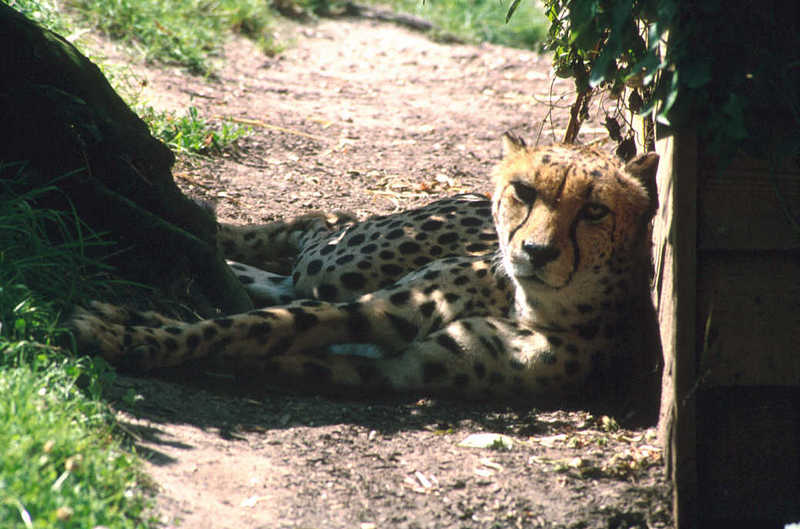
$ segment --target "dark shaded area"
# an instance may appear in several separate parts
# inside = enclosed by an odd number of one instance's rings
[[[671,527],[668,483],[662,479],[663,469],[657,461],[634,468],[613,463],[629,450],[648,444],[642,430],[610,435],[602,430],[602,418],[573,410],[544,412],[531,406],[456,402],[447,400],[387,398],[368,402],[303,396],[267,387],[247,392],[227,376],[199,376],[171,381],[120,377],[114,385],[115,399],[134,392],[139,396],[135,403],[117,402],[123,412],[121,425],[136,449],[148,459],[148,471],[169,481],[171,474],[193,461],[191,482],[178,488],[197,493],[227,491],[226,496],[203,495],[203,507],[187,505],[182,496],[162,496],[158,502],[169,512],[184,511],[192,527],[217,527],[198,520],[195,511],[224,502],[212,511],[217,517],[232,503],[246,526],[352,527],[373,520],[378,527],[466,527],[534,527],[604,529],[611,527]],[[497,433],[513,440],[513,449],[467,448],[459,443],[473,433]],[[238,498],[280,496],[280,500],[249,511],[241,507]],[[578,456],[582,463],[578,469],[565,464]],[[596,443],[603,438],[603,450],[586,449]]]
[[[713,388],[699,392],[697,402],[697,415],[706,419],[697,423],[697,451],[698,471],[704,482],[699,488],[699,502],[708,507],[701,512],[704,527],[707,523],[728,527],[783,527],[784,523],[800,519],[800,460],[785,452],[788,447],[797,447],[800,440],[800,387],[757,387],[736,386]],[[753,513],[752,504],[761,506],[759,511]]]
[[[0,178],[5,179],[22,169],[30,190],[55,183],[60,191],[46,194],[36,206],[69,211],[73,209],[95,232],[104,232],[116,243],[102,247],[106,255],[97,255],[116,267],[123,278],[168,289],[177,281],[186,284],[195,278],[198,286],[193,294],[204,312],[237,312],[251,307],[248,298],[216,249],[216,224],[210,213],[183,195],[174,183],[171,172],[174,157],[168,148],[150,135],[147,125],[133,113],[114,91],[98,68],[63,38],[40,27],[6,5],[0,4],[0,118],[3,124],[0,145]]]
[[[749,0],[732,4],[721,2],[701,2],[688,4],[680,10],[678,25],[670,50],[680,75],[681,91],[675,104],[673,122],[677,129],[694,128],[699,132],[702,146],[724,167],[736,153],[767,159],[782,160],[796,158],[800,147],[800,66],[800,3],[781,0],[759,1]]]

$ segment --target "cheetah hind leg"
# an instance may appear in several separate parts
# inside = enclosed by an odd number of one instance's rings
[[[587,360],[579,349],[566,360],[555,355],[555,346],[544,335],[519,326],[515,321],[492,317],[474,317],[455,321],[419,340],[411,343],[403,350],[380,355],[376,348],[369,354],[359,354],[370,349],[367,344],[342,344],[328,347],[327,351],[339,354],[311,355],[300,353],[274,356],[261,366],[266,379],[298,387],[360,393],[402,393],[455,396],[468,399],[521,398],[535,396],[538,404],[545,405],[579,390],[587,374]],[[555,344],[564,341],[552,337],[558,334],[553,331],[551,338]],[[246,376],[259,373],[258,366]]]
[[[357,220],[355,216],[348,212],[336,211],[331,213],[313,212],[287,220],[258,225],[238,225],[219,223],[217,238],[218,247],[226,258],[277,274],[289,275],[299,252],[307,239],[322,236],[331,232],[343,229],[354,224]]]
[[[482,365],[470,354],[457,358],[450,349],[451,345],[443,346],[437,338],[443,331],[423,340],[410,344],[406,350],[385,356],[377,346],[369,344],[340,344],[329,346],[324,350],[329,354],[298,353],[274,356],[263,362],[238,366],[237,375],[244,380],[254,381],[259,379],[285,387],[307,391],[349,395],[394,394],[419,394],[456,396],[469,399],[478,399],[507,393],[501,377],[493,372],[492,382],[496,384],[495,395],[489,395],[484,384],[472,384],[468,372],[475,372],[475,365]],[[490,368],[478,367],[485,371]]]

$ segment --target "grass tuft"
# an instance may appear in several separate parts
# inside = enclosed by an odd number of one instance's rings
[[[112,437],[111,416],[103,404],[84,395],[76,386],[77,378],[91,371],[92,365],[87,361],[65,360],[51,363],[47,368],[33,368],[26,364],[0,371],[0,454],[0,526],[6,528],[26,527],[41,528],[50,527],[79,528],[104,526],[110,529],[144,527],[143,513],[146,506],[145,499],[137,492],[138,472],[134,457],[122,450]],[[0,337],[0,351],[4,354],[11,343]]]
[[[106,244],[79,219],[74,211],[70,213],[38,208],[33,204],[47,195],[60,192],[55,181],[51,185],[32,190],[20,191],[27,187],[24,174],[25,165],[21,164],[0,164],[0,250],[0,285],[24,284],[34,286],[39,294],[46,298],[60,300],[66,307],[78,298],[90,295],[98,290],[90,278],[110,269],[87,255],[87,250],[94,246]]]
[[[19,192],[26,187],[24,164],[4,164],[0,166],[0,395],[0,522],[1,528],[140,528],[151,524],[145,517],[146,502],[139,487],[139,473],[134,457],[124,451],[112,436],[113,418],[100,398],[114,374],[102,359],[75,358],[58,344],[70,346],[71,334],[58,323],[61,315],[74,302],[106,285],[100,274],[108,269],[87,256],[87,248],[103,243],[72,214],[38,208],[35,202],[57,191],[56,184],[32,191]]]
[[[196,73],[205,74],[214,73],[209,58],[218,54],[230,31],[237,31],[262,43],[271,41],[269,27],[273,16],[266,2],[255,0],[174,0],[166,3],[161,0],[70,0],[70,4],[82,18],[111,37],[131,44],[142,52],[146,59],[179,64]]]
[[[152,107],[139,107],[139,114],[149,124],[152,134],[166,144],[176,152],[184,154],[218,154],[230,147],[239,139],[252,133],[252,128],[223,120],[216,126],[200,116],[197,109],[191,105],[183,116],[177,116],[171,113],[155,111]]]
[[[71,24],[59,10],[55,0],[0,0],[23,14],[28,18],[57,33],[65,36],[71,33]]]

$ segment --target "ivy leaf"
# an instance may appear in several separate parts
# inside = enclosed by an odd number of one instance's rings
[[[656,21],[648,25],[648,51],[652,52],[656,52],[660,41],[667,26]]]
[[[631,68],[629,73],[623,79],[626,83],[638,77],[641,77],[643,86],[647,86],[652,82],[653,78],[660,68],[661,62],[657,56],[653,54],[648,54]]]
[[[593,48],[600,37],[596,19],[599,7],[599,1],[579,1],[573,0],[568,5],[570,24],[569,41],[574,48],[588,50]]]
[[[671,77],[670,84],[666,94],[663,99],[663,102],[656,117],[656,121],[664,125],[668,126],[672,125],[667,116],[678,97],[679,80],[678,71],[673,71]]]
[[[612,9],[612,31],[616,31],[621,33],[626,26],[632,23],[631,17],[632,7],[631,3],[627,2],[618,2]]]
[[[730,94],[728,100],[722,108],[723,113],[727,118],[727,123],[725,129],[728,135],[736,140],[740,140],[748,137],[748,132],[745,125],[744,111],[744,107],[739,97],[734,94]]]
[[[710,59],[700,59],[693,62],[687,62],[683,64],[681,68],[682,78],[687,87],[691,89],[696,89],[704,86],[710,82],[712,77],[711,70]]]
[[[595,88],[607,79],[609,70],[614,62],[614,55],[608,47],[606,46],[597,58],[592,68],[589,79],[589,86]]]

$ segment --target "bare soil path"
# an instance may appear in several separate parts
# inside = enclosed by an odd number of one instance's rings
[[[121,377],[116,389],[123,395],[138,395],[134,406],[119,403],[121,422],[132,433],[158,491],[156,512],[166,527],[203,528],[483,528],[508,527],[589,528],[670,527],[669,491],[652,429],[627,430],[587,411],[537,411],[534,403],[521,409],[433,400],[367,402],[285,394],[265,388],[240,388],[230,379],[210,374],[172,374],[157,379]],[[180,110],[194,104],[204,116],[224,116],[252,124],[254,133],[222,157],[183,159],[174,172],[187,194],[215,202],[220,219],[237,222],[255,222],[322,209],[347,209],[362,216],[390,212],[463,191],[489,191],[489,171],[500,155],[500,134],[509,129],[532,141],[551,142],[564,134],[571,83],[552,79],[548,59],[529,52],[493,46],[441,45],[403,29],[367,21],[337,20],[308,25],[287,24],[282,33],[293,44],[277,58],[265,57],[251,42],[236,38],[227,45],[217,79],[203,79],[169,67],[131,66],[146,84],[144,97],[156,108]],[[475,433],[504,434],[514,446],[474,448],[460,444]],[[598,137],[591,123],[580,140],[586,142]],[[546,105],[551,96],[562,108]]]

